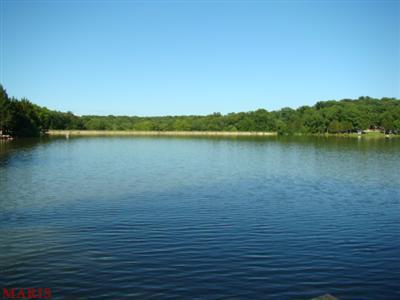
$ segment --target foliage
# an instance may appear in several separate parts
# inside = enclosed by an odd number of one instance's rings
[[[203,116],[173,116],[153,117],[121,116],[96,116],[92,115],[82,116],[77,116],[70,112],[66,113],[52,110],[36,105],[25,99],[9,98],[4,88],[0,84],[0,129],[15,136],[37,136],[50,129],[105,130],[141,130],[172,131],[275,131],[281,134],[308,133],[342,133],[371,128],[381,128],[387,131],[400,132],[400,99],[386,98],[378,99],[367,97],[361,97],[355,100],[345,99],[338,101],[331,100],[318,102],[313,106],[303,106],[297,109],[286,108],[276,111],[269,112],[263,108],[255,111],[234,113],[223,115],[219,113]]]

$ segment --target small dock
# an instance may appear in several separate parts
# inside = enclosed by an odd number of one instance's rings
[[[2,134],[0,131],[0,141],[9,141],[13,140],[13,137],[10,135]]]

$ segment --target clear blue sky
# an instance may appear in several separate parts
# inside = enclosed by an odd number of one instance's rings
[[[223,113],[253,110],[259,108],[272,110],[288,106],[293,108],[320,100],[354,98],[364,95],[375,97],[400,97],[400,1],[140,1],[1,1],[1,82],[11,96],[30,98],[33,102],[54,109],[82,114],[154,115]]]

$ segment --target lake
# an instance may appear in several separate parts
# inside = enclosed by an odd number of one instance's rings
[[[133,299],[222,299],[307,299],[328,293],[343,299],[400,299],[400,139],[373,139],[306,137],[206,138],[171,137],[79,137],[67,139],[63,138],[22,139],[0,145],[0,287],[51,287],[54,299]]]

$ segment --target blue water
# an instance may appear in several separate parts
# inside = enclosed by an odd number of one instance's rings
[[[307,299],[329,293],[341,299],[400,299],[400,139],[371,140],[338,138],[233,138],[93,137],[86,138],[23,140],[0,144],[0,287],[51,287],[54,299],[302,299]]]

